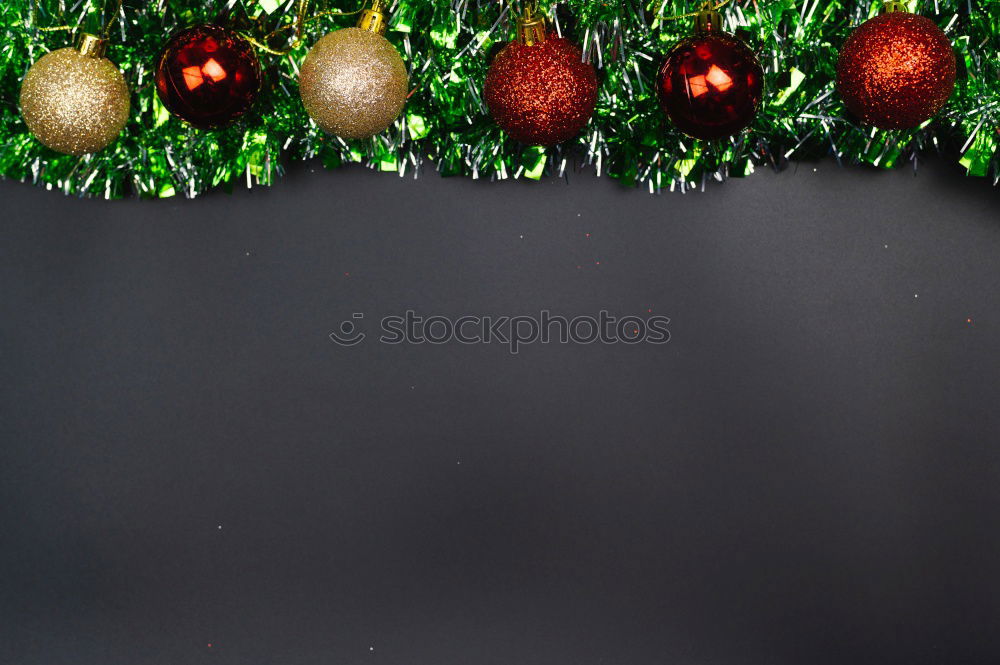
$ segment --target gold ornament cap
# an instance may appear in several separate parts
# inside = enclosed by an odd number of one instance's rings
[[[544,15],[535,11],[530,5],[525,7],[524,14],[517,18],[516,31],[517,41],[522,44],[529,46],[546,41],[546,24]]]
[[[908,11],[905,3],[898,0],[886,0],[880,10],[880,14],[891,13],[907,13]]]
[[[387,29],[388,22],[386,5],[383,0],[370,0],[369,4],[362,12],[357,24],[358,28],[380,35],[384,35]]]
[[[76,48],[79,53],[89,57],[100,58],[105,55],[108,42],[107,40],[91,33],[82,33],[77,41]]]
[[[718,32],[722,30],[722,18],[721,13],[714,9],[709,8],[697,12],[694,17],[694,30],[696,33],[707,32]]]

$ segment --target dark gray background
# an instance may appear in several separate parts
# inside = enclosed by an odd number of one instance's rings
[[[17,183],[0,182],[0,354],[0,662],[13,665],[322,664],[470,665],[996,663],[1000,660],[1000,191],[942,161],[887,173],[821,162],[708,187],[707,193],[652,195],[581,174],[563,182],[493,184],[425,175],[416,181],[354,169],[327,172],[299,167],[276,187],[162,202],[78,200]],[[411,308],[428,315],[652,313],[671,317],[672,340],[664,346],[531,345],[514,357],[501,346],[336,346],[326,336],[355,311],[370,320]]]

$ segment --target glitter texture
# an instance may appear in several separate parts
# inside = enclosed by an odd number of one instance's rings
[[[313,46],[302,65],[299,82],[301,99],[309,115],[322,130],[346,139],[363,139],[384,131],[399,115],[404,105],[408,91],[408,77],[405,65],[395,47],[381,35],[358,28],[345,28],[327,34]]]
[[[742,41],[726,33],[700,33],[677,44],[668,55],[659,71],[658,84],[659,99],[664,110],[676,127],[689,136],[700,139],[719,139],[738,133],[753,121],[762,97],[763,71],[756,57]]]
[[[578,134],[592,116],[597,98],[597,80],[593,65],[582,61],[582,51],[568,39],[556,37],[553,33],[544,41],[530,46],[517,42],[508,43],[496,56],[487,74],[484,93],[486,102],[495,121],[509,135],[516,140],[529,145],[549,146],[564,142]]]
[[[840,53],[837,65],[837,88],[848,110],[868,124],[884,129],[916,128],[939,111],[953,92],[956,74],[956,63],[951,44],[939,27],[926,17],[903,12],[891,12],[874,17],[860,26],[849,36]]]
[[[130,107],[128,87],[119,69],[108,58],[85,55],[73,48],[63,48],[45,55],[29,69],[21,88],[20,101],[23,117],[29,129],[40,142],[53,150],[66,154],[78,156],[99,151],[111,144],[120,134],[128,118]]]
[[[261,73],[258,58],[253,46],[236,33],[214,25],[201,25],[181,31],[170,39],[158,61],[156,76],[156,88],[161,101],[168,110],[197,128],[212,129],[226,126],[247,112],[258,96],[261,85]]]

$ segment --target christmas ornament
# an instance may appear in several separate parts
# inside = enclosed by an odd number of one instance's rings
[[[161,102],[172,113],[197,128],[204,129],[220,128],[233,122],[249,110],[258,96],[261,86],[261,71],[257,55],[252,45],[237,33],[219,26],[207,24],[184,29],[172,36],[158,58],[156,72],[156,87]]]
[[[525,14],[517,19],[517,38],[497,53],[487,73],[484,92],[485,101],[495,122],[510,136],[521,143],[543,146],[555,145],[576,136],[592,117],[597,99],[597,80],[594,66],[583,61],[581,50],[569,40],[546,33],[545,18],[526,7]]]
[[[406,68],[397,50],[384,36],[387,25],[384,2],[373,0],[363,12],[356,27],[342,29],[326,34],[310,50],[301,68],[299,80],[300,96],[307,112],[321,129],[345,139],[365,139],[385,130],[400,114],[408,93],[408,76]]]
[[[837,89],[848,110],[866,123],[882,129],[916,128],[940,110],[952,93],[956,75],[956,61],[950,41],[939,27],[928,18],[906,12],[905,5],[899,2],[886,2],[881,14],[868,20],[851,33],[840,52],[837,65]]]
[[[508,138],[489,117],[482,88],[492,60],[482,55],[506,46],[511,0],[454,3],[441,0],[398,0],[387,33],[412,71],[405,126],[367,142],[331,140],[305,119],[302,100],[293,88],[309,45],[285,56],[263,57],[266,46],[282,50],[301,37],[299,16],[317,18],[330,12],[300,12],[305,0],[125,2],[125,20],[113,32],[119,45],[109,46],[108,56],[123,72],[143,113],[133,110],[122,138],[81,166],[78,158],[60,157],[32,136],[16,102],[27,70],[45,53],[70,45],[54,26],[97,25],[98,8],[116,4],[112,1],[0,0],[0,160],[0,178],[28,182],[70,195],[115,198],[193,197],[218,188],[278,184],[293,163],[318,158],[326,169],[352,164],[412,177],[415,170],[490,180],[515,178],[536,179],[589,166],[606,178],[648,191],[686,190],[691,183],[754,173],[762,167],[831,156],[846,167],[860,162],[881,170],[924,162],[914,158],[931,151],[958,165],[964,172],[993,184],[1000,182],[1000,33],[995,0],[966,0],[937,0],[920,4],[952,41],[961,80],[934,121],[904,132],[861,131],[835,90],[837,50],[869,15],[870,1],[810,0],[789,11],[788,2],[730,2],[746,37],[767,72],[766,96],[753,123],[752,140],[736,140],[710,150],[677,131],[661,131],[668,122],[651,97],[662,60],[651,56],[693,34],[688,21],[663,21],[660,15],[684,3],[643,0],[553,0],[545,4],[578,39],[572,37],[598,69],[600,85],[595,111],[572,154],[529,147]],[[190,131],[168,115],[154,94],[156,61],[171,34],[209,21],[230,4],[235,21],[248,9],[257,17],[247,25],[264,46],[254,44],[273,90],[262,91],[255,106],[227,131]],[[359,6],[347,0],[322,6],[352,10]],[[934,179],[935,175],[921,168],[917,178]]]
[[[705,10],[695,14],[695,34],[679,42],[668,54],[659,71],[658,90],[661,106],[676,127],[693,138],[708,140],[728,137],[744,129],[753,121],[762,97],[763,71],[755,55],[741,40],[721,30],[721,15],[715,10]]]
[[[96,35],[84,34],[76,48],[64,48],[48,53],[31,66],[24,79],[20,93],[21,112],[27,127],[41,143],[55,151],[78,156],[103,150],[118,137],[128,118],[130,108],[129,91],[123,76],[115,64],[104,57],[107,42]]]

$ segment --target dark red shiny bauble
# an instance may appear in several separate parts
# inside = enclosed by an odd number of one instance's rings
[[[677,128],[689,136],[704,140],[728,137],[747,127],[754,119],[762,97],[763,71],[755,55],[741,40],[725,32],[705,31],[679,42],[667,56],[659,71],[658,90],[661,106]]]
[[[952,93],[956,74],[956,59],[951,44],[941,29],[928,18],[904,12],[890,12],[873,17],[852,32],[840,52],[837,65],[837,88],[848,110],[866,123],[882,129],[897,129],[917,127],[939,111]]]
[[[210,129],[221,127],[231,123],[249,110],[259,93],[261,86],[261,73],[259,61],[253,46],[245,39],[233,31],[214,25],[201,25],[178,32],[168,41],[158,61],[156,71],[156,86],[161,101],[168,110],[197,128]]]
[[[497,54],[489,69],[485,84],[484,96],[493,118],[506,133],[516,140],[529,145],[550,146],[566,141],[579,133],[593,114],[597,97],[597,79],[593,66],[582,61],[582,51],[570,41],[552,34],[542,42],[530,45],[514,42],[507,45]]]

